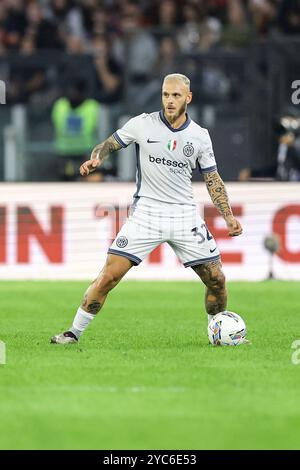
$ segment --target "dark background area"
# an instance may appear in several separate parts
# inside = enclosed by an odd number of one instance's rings
[[[167,73],[181,72],[191,79],[193,102],[190,108],[191,116],[201,125],[208,128],[212,138],[220,172],[225,180],[247,180],[255,178],[293,180],[299,180],[300,159],[298,130],[300,119],[299,105],[291,103],[293,80],[300,80],[300,0],[185,0],[140,1],[54,0],[36,1],[2,0],[0,12],[0,78],[6,84],[6,104],[0,106],[0,125],[3,130],[0,140],[0,180],[4,180],[4,129],[12,119],[12,110],[20,105],[23,109],[26,131],[22,146],[25,169],[19,179],[38,181],[54,181],[61,178],[57,169],[57,132],[53,118],[53,108],[58,99],[91,100],[99,105],[98,141],[113,132],[125,118],[144,112],[151,112],[160,109],[162,79]],[[117,165],[117,159],[110,158],[103,169],[103,179],[126,179]],[[279,172],[279,148],[285,154],[284,164],[291,162],[295,171],[291,173],[288,167]],[[283,126],[281,119],[286,116],[292,116],[294,121]],[[88,154],[88,148],[75,157],[83,160]],[[82,96],[71,98],[74,88]],[[195,179],[201,178],[195,171]]]

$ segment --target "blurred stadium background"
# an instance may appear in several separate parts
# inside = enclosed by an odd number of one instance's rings
[[[291,344],[299,329],[299,287],[300,273],[300,0],[0,0],[0,252],[0,339],[7,343],[7,366],[1,370],[1,410],[2,430],[0,448],[155,448],[299,448],[299,372],[290,362]],[[77,168],[90,154],[91,148],[135,115],[160,109],[160,93],[163,76],[176,71],[190,76],[194,98],[188,113],[210,131],[220,173],[226,183],[234,211],[244,227],[244,236],[230,240],[223,221],[213,207],[200,174],[194,173],[194,190],[197,203],[221,249],[225,274],[230,282],[230,308],[242,314],[247,322],[254,347],[237,352],[208,349],[200,283],[178,282],[198,279],[192,270],[183,269],[168,246],[158,247],[141,266],[133,268],[110,298],[100,320],[87,333],[76,352],[47,345],[50,337],[71,322],[88,279],[94,279],[106,258],[107,249],[126,216],[135,188],[136,159],[133,145],[112,155],[91,178],[81,179]],[[259,282],[272,277],[288,282]]]
[[[264,279],[269,273],[269,254],[263,249],[264,238],[273,233],[280,238],[279,250],[274,260],[275,277],[296,279],[300,277],[299,215],[300,145],[300,61],[299,57],[300,31],[300,4],[294,0],[166,0],[159,1],[73,0],[2,0],[0,15],[0,65],[1,93],[0,177],[1,183],[0,262],[0,278],[90,277],[104,260],[106,251],[130,204],[136,169],[134,146],[112,155],[96,173],[83,183],[78,172],[79,163],[89,157],[91,148],[118,128],[131,116],[160,109],[160,93],[162,77],[176,70],[190,76],[194,97],[189,112],[194,119],[210,131],[220,173],[227,183],[232,202],[245,227],[245,234],[242,240],[228,240],[222,222],[211,207],[199,173],[194,174],[196,199],[220,245],[229,278]],[[192,273],[186,274],[167,247],[162,247],[129,276],[192,278]],[[89,241],[88,249],[82,249],[81,240]]]

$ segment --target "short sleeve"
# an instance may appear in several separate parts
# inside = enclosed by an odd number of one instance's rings
[[[214,171],[218,170],[217,169],[217,167],[213,149],[211,139],[207,130],[205,130],[205,135],[201,143],[201,145],[198,156],[198,162],[202,173],[206,173]]]
[[[137,116],[133,118],[126,122],[124,126],[116,131],[113,135],[114,137],[120,145],[124,148],[134,142],[137,142],[138,138],[138,132],[139,126],[140,116]]]

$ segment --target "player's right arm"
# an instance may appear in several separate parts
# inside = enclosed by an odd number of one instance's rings
[[[86,161],[81,165],[80,170],[81,175],[87,175],[95,170],[110,153],[120,149],[125,148],[133,142],[138,142],[138,129],[140,125],[140,119],[143,119],[147,114],[143,114],[130,119],[123,127],[119,129],[112,135],[102,143],[97,145],[92,151],[90,160]]]
[[[96,170],[109,155],[111,153],[123,147],[116,140],[112,134],[110,137],[103,142],[95,146],[92,151],[90,159],[83,163],[80,167],[80,173],[82,176],[86,176],[90,173]]]

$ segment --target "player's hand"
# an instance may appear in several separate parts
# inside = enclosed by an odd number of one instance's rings
[[[95,146],[91,154],[90,160],[88,160],[81,165],[80,168],[80,173],[82,176],[86,176],[95,171],[98,166],[100,166],[101,163],[99,158],[100,146]]]
[[[82,176],[86,176],[95,171],[99,164],[100,163],[98,159],[90,159],[83,163],[80,167],[80,173]]]
[[[229,236],[231,236],[232,237],[241,235],[243,230],[241,225],[240,222],[234,217],[232,216],[226,219],[226,221],[227,227],[229,232]]]

